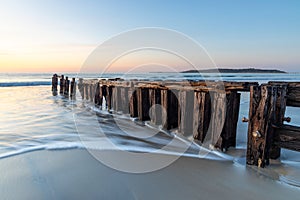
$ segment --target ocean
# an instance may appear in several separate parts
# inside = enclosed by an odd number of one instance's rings
[[[161,130],[160,127],[155,127],[148,123],[142,123],[135,120],[126,115],[113,114],[95,107],[89,102],[81,99],[78,91],[75,101],[63,96],[53,96],[51,90],[51,78],[53,74],[47,73],[1,73],[0,78],[0,159],[11,157],[33,151],[44,150],[86,149],[109,150],[116,148],[131,152],[150,152],[199,158],[199,152],[204,150],[198,145],[185,138],[178,136],[173,132]],[[128,79],[151,80],[215,80],[218,74],[205,74],[201,75],[191,73],[187,74],[169,73],[149,73],[145,74],[102,74],[101,78],[114,78],[118,77]],[[291,168],[292,173],[282,172],[277,168],[268,168],[280,174],[280,180],[289,184],[300,186],[300,153],[282,150],[281,163]],[[296,73],[286,74],[222,74],[220,78],[225,81],[252,81],[262,83],[270,81],[294,81],[300,82],[300,74]],[[215,160],[232,160],[237,165],[245,166],[244,154],[213,152],[207,150],[204,158]],[[237,142],[237,149],[246,150],[247,134],[247,124],[240,121],[238,125]],[[300,108],[287,108],[286,116],[292,117],[291,125],[300,125]],[[248,116],[249,93],[242,93],[240,112],[240,118]],[[64,73],[67,77],[100,78],[97,74],[86,74]]]

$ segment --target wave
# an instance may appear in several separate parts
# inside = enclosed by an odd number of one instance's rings
[[[4,82],[0,83],[0,87],[14,87],[29,86],[46,86],[51,85],[51,82],[47,81],[36,81],[32,82]]]

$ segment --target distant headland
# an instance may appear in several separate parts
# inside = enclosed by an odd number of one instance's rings
[[[261,69],[251,68],[239,69],[235,69],[220,68],[218,69],[197,70],[190,70],[180,72],[182,73],[287,73],[287,72],[279,70],[273,69]]]

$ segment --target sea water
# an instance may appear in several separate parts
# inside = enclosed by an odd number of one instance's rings
[[[106,149],[117,148],[128,151],[141,152],[153,152],[159,149],[163,149],[160,153],[172,154],[176,155],[184,152],[184,156],[198,157],[201,147],[197,144],[192,142],[186,138],[176,136],[175,132],[167,132],[160,129],[160,127],[154,127],[149,124],[136,121],[128,116],[109,113],[105,110],[101,110],[86,100],[82,100],[78,91],[75,101],[61,95],[53,96],[51,90],[51,78],[53,74],[45,73],[34,74],[26,73],[13,74],[0,74],[0,159],[31,151],[46,149],[50,149],[55,150],[59,149],[82,148]],[[202,74],[202,75],[190,73],[185,74],[177,73],[149,73],[145,74],[101,74],[101,78],[113,78],[119,77],[127,79],[150,80],[216,80],[216,78],[226,81],[253,81],[261,83],[265,83],[269,81],[300,81],[300,74],[295,73],[283,74],[221,74]],[[282,150],[281,163],[292,173],[285,173],[279,176],[282,181],[295,185],[300,185],[300,153],[286,150]],[[242,123],[239,119],[237,137],[237,148],[245,151],[247,140],[247,123]],[[249,93],[242,93],[240,112],[240,120],[243,116],[248,117],[249,101]],[[292,108],[288,107],[285,115],[292,118],[292,125],[300,125],[300,121],[299,108]],[[228,156],[219,152],[215,152],[205,157],[209,159],[235,159],[235,156]],[[94,78],[100,78],[97,74],[78,74],[66,73],[65,76],[73,77]],[[283,168],[271,168],[280,174]],[[111,141],[113,145],[107,142],[107,138]],[[172,139],[172,145],[168,145]]]

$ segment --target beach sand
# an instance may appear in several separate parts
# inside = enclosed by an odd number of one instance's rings
[[[0,193],[1,199],[206,199],[290,199],[298,199],[300,194],[300,189],[289,186],[272,179],[248,167],[236,164],[230,161],[218,161],[195,158],[181,157],[175,162],[163,169],[149,173],[139,174],[133,174],[117,171],[104,165],[89,154],[89,152],[83,149],[72,149],[68,150],[58,150],[54,151],[46,150],[36,151],[5,158],[0,160]],[[117,151],[104,151],[107,156],[120,153]],[[160,159],[164,159],[171,155],[157,155]]]

